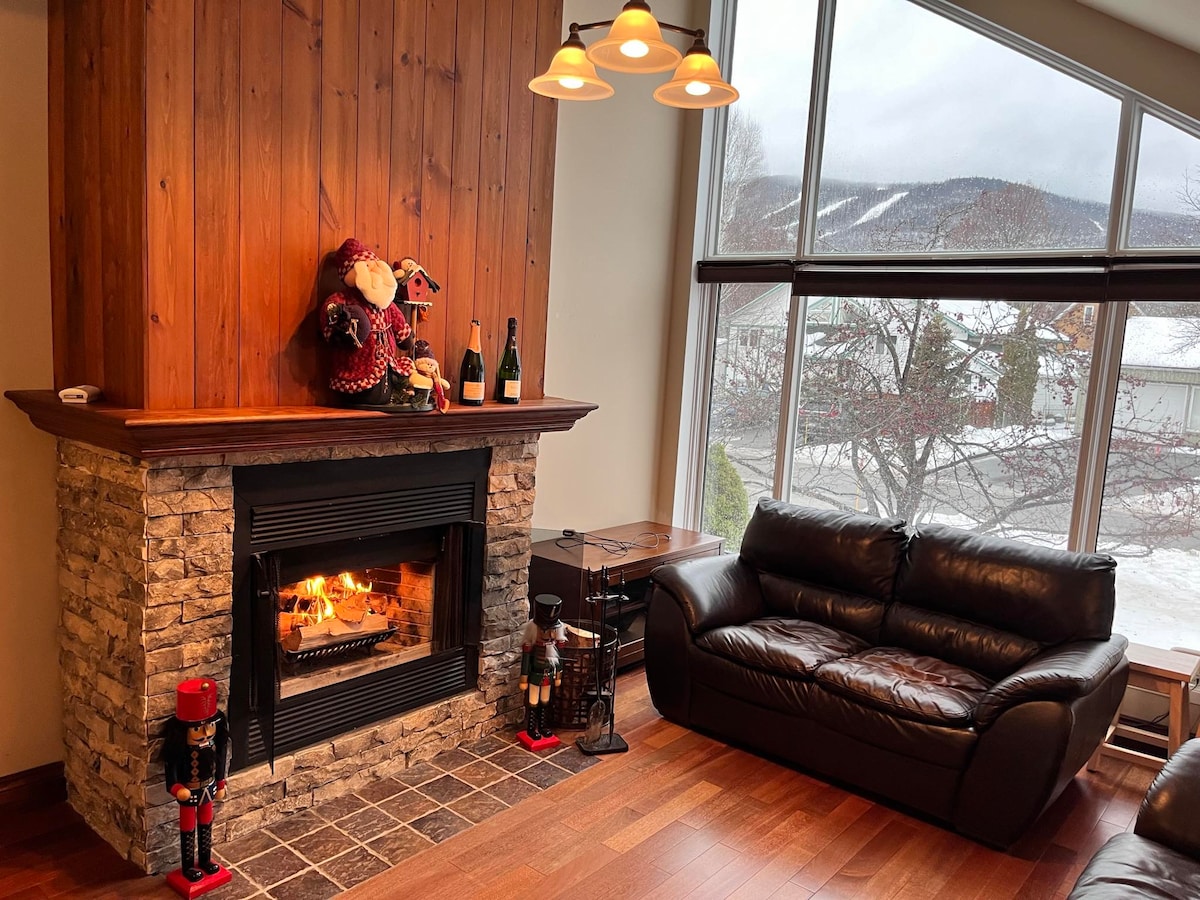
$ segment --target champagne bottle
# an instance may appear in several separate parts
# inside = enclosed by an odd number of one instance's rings
[[[508,320],[508,333],[507,342],[497,372],[497,379],[494,399],[501,403],[515,404],[519,403],[521,391],[521,366],[516,341],[517,318],[511,316]]]
[[[484,401],[485,387],[484,363],[481,349],[480,324],[478,320],[472,320],[469,342],[460,367],[459,400],[461,404],[471,406],[482,406]]]

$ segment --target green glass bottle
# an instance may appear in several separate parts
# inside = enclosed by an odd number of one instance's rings
[[[460,404],[470,406],[483,406],[486,387],[483,356],[481,351],[480,324],[478,320],[472,320],[468,347],[464,355],[460,369],[459,398]]]
[[[509,317],[508,322],[508,331],[507,342],[497,372],[497,379],[494,399],[500,403],[516,404],[520,402],[521,390],[521,367],[516,339],[517,321],[516,317]]]

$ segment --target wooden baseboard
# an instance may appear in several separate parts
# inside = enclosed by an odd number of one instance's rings
[[[0,777],[0,810],[12,807],[49,806],[67,799],[63,762],[56,762]]]

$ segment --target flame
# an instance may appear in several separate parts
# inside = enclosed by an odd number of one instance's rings
[[[343,573],[335,579],[328,581],[322,575],[305,579],[297,592],[300,596],[308,598],[316,603],[310,603],[310,608],[305,617],[310,625],[335,617],[335,602],[343,601],[357,594],[369,594],[372,590],[372,583],[363,584],[356,581],[350,573]]]

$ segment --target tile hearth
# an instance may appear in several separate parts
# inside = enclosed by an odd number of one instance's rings
[[[205,896],[214,900],[319,900],[331,897],[597,763],[601,758],[586,756],[571,744],[534,755],[515,744],[512,728],[416,764],[394,776],[369,783],[352,793],[291,815],[271,825],[215,848],[215,853],[234,875],[230,884]]]

